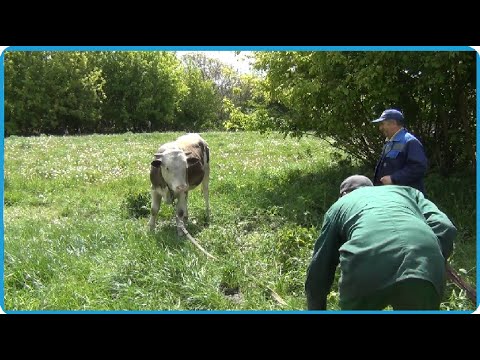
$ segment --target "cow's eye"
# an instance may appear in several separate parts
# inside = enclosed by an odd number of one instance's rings
[[[169,167],[166,167],[166,170],[169,171]]]

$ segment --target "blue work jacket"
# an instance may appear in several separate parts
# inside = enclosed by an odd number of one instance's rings
[[[404,128],[402,128],[390,140],[385,143],[380,159],[376,165],[373,185],[381,185],[380,178],[387,175],[391,176],[393,184],[413,187],[425,194],[424,178],[427,169],[428,163],[423,146],[418,139]]]

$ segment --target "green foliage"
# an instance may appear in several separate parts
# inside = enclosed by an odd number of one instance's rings
[[[265,106],[267,95],[262,87],[262,81],[258,78],[249,76],[242,77],[244,86],[234,88],[234,93],[243,100],[224,98],[223,103],[224,112],[228,115],[227,119],[222,123],[225,130],[258,130],[263,132],[268,128],[271,121],[269,114]]]
[[[176,105],[180,95],[181,81],[181,70],[180,63],[172,52],[120,52],[115,51],[98,53],[97,60],[100,64],[106,83],[105,88],[106,100],[102,110],[102,129],[111,132],[164,130],[173,128]]]
[[[378,117],[384,109],[393,107],[403,110],[408,128],[420,138],[425,146],[432,168],[437,168],[446,174],[462,168],[474,168],[476,164],[476,155],[474,151],[476,116],[475,52],[403,52],[399,51],[359,52],[312,52],[279,51],[275,52],[256,52],[256,68],[265,71],[266,78],[263,84],[269,95],[267,108],[271,115],[265,127],[301,137],[305,132],[313,132],[319,137],[332,139],[332,144],[369,165],[374,164],[383,140],[375,127],[370,121]]]
[[[292,138],[273,133],[262,136],[255,132],[207,132],[202,134],[211,147],[210,224],[203,225],[204,201],[199,189],[189,193],[189,221],[186,227],[205,249],[217,257],[218,261],[210,260],[186,239],[177,237],[172,207],[162,204],[157,229],[151,234],[147,229],[150,208],[149,173],[151,157],[158,145],[176,138],[181,133],[160,133],[115,135],[12,137],[5,138],[4,275],[4,310],[113,310],[117,311],[134,310],[306,310],[304,282],[314,243],[318,236],[325,212],[337,198],[339,184],[346,176],[363,171],[345,159],[347,155],[315,137]],[[452,219],[460,230],[450,262],[471,285],[476,283],[476,242],[475,177],[444,177],[432,174],[426,178],[426,186],[433,199]],[[442,304],[442,310],[475,310],[465,295],[449,282]],[[329,310],[338,310],[338,271],[329,298]],[[273,298],[269,288],[277,292],[288,305],[282,306]]]
[[[253,120],[248,115],[243,113],[239,108],[235,107],[231,100],[224,98],[223,102],[223,106],[225,111],[229,116],[228,120],[224,122],[224,126],[226,130],[247,130],[255,125]]]
[[[12,51],[5,53],[5,135],[112,133],[178,130],[193,132],[214,129],[223,129],[223,123],[228,120],[231,109],[221,106],[224,99],[232,103],[234,107],[248,114],[252,124],[256,123],[254,117],[250,117],[256,106],[251,100],[259,79],[249,75],[240,75],[229,66],[199,53],[194,53],[184,56],[181,63],[175,52],[161,51],[87,51],[83,52],[59,51]]]
[[[193,52],[183,56],[182,60],[185,64],[187,71],[187,80],[192,68],[200,70],[203,81],[211,84],[215,93],[216,98],[212,110],[214,113],[214,117],[212,121],[208,123],[208,129],[222,129],[222,124],[228,121],[231,114],[230,108],[220,107],[222,103],[226,102],[230,103],[241,112],[247,111],[251,104],[254,89],[257,85],[259,79],[251,75],[241,75],[230,66],[223,63],[217,59],[209,58],[206,54]]]
[[[5,130],[7,134],[38,134],[42,133],[61,134],[67,129],[76,129],[80,124],[86,129],[93,130],[100,118],[100,110],[102,102],[105,98],[104,87],[105,83],[99,68],[92,65],[90,61],[91,54],[84,52],[14,52],[6,51],[5,56]]]
[[[187,132],[198,132],[202,129],[215,127],[216,116],[220,110],[221,105],[215,91],[215,86],[212,81],[203,79],[200,69],[188,65],[185,70],[183,78],[184,80],[184,89],[178,104],[178,108],[176,112],[176,119],[174,127],[179,130],[182,129]]]

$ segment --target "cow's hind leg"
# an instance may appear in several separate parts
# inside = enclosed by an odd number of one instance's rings
[[[156,220],[160,207],[162,198],[160,193],[156,190],[152,190],[151,193],[152,198],[151,213],[149,224],[148,224],[151,231],[155,230]]]

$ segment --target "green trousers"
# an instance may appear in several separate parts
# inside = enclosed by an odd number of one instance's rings
[[[410,278],[398,282],[381,290],[375,292],[370,295],[348,300],[344,300],[340,299],[340,306],[342,310],[382,310],[389,305],[395,310],[439,310],[440,306],[441,298],[432,283],[422,279]]]

